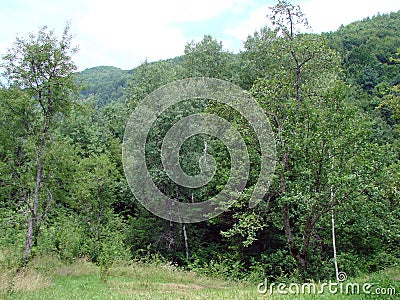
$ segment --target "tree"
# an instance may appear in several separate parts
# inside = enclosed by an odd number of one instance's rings
[[[299,33],[302,28],[308,26],[308,22],[304,17],[298,6],[294,6],[284,1],[279,1],[278,5],[272,8],[273,14],[271,18],[276,38],[270,41],[270,69],[264,78],[258,80],[253,87],[253,92],[270,116],[275,128],[278,145],[280,166],[276,172],[279,181],[272,192],[282,210],[284,233],[291,253],[298,264],[304,269],[306,268],[306,253],[310,243],[313,230],[322,213],[330,206],[329,201],[323,201],[324,196],[323,185],[328,179],[325,164],[330,162],[327,156],[330,140],[334,136],[323,135],[324,130],[328,130],[326,117],[330,114],[335,113],[340,102],[335,102],[325,90],[330,87],[335,79],[335,73],[338,63],[337,55],[329,49],[324,40],[314,35]],[[299,229],[303,231],[301,246],[297,246],[295,234]],[[278,56],[278,63],[271,63]],[[295,221],[297,229],[292,228]],[[308,176],[308,181],[303,177]]]
[[[78,50],[71,46],[71,36],[69,32],[69,25],[67,25],[61,37],[57,37],[54,32],[46,27],[41,28],[37,34],[31,34],[26,38],[17,38],[14,44],[3,57],[1,66],[4,70],[3,75],[6,79],[10,89],[17,88],[27,95],[27,101],[32,101],[33,107],[32,112],[34,116],[27,126],[26,139],[31,140],[34,153],[32,168],[34,168],[34,176],[33,191],[29,191],[26,195],[26,202],[28,209],[28,220],[24,256],[26,262],[31,256],[32,247],[37,241],[40,229],[40,223],[53,199],[51,191],[47,189],[46,193],[42,193],[42,188],[45,178],[43,171],[44,167],[44,157],[52,129],[57,122],[56,117],[58,113],[66,113],[71,105],[71,92],[75,90],[72,73],[76,68],[70,56]],[[13,102],[8,106],[12,110]],[[39,208],[45,210],[40,213]]]
[[[316,35],[299,33],[308,24],[299,8],[284,1],[280,1],[272,10],[273,29],[265,29],[249,39],[246,45],[251,47],[251,56],[255,61],[259,56],[265,67],[259,66],[258,78],[252,86],[251,92],[265,110],[273,125],[277,146],[277,157],[278,163],[275,173],[275,178],[266,197],[266,204],[262,205],[254,211],[236,213],[237,223],[225,235],[241,234],[248,237],[244,244],[248,245],[255,241],[258,232],[268,226],[279,229],[284,235],[289,252],[301,270],[311,274],[310,261],[319,260],[318,255],[325,255],[315,251],[315,237],[319,228],[326,226],[325,216],[333,208],[342,204],[350,199],[357,199],[373,178],[373,173],[380,169],[378,159],[374,160],[373,142],[370,145],[370,132],[364,129],[370,127],[368,120],[355,108],[347,103],[346,98],[349,89],[338,77],[340,57],[329,48],[326,39]],[[363,177],[358,176],[362,169]]]
[[[186,44],[184,52],[184,61],[183,65],[186,71],[186,77],[201,77],[201,76],[228,80],[233,77],[232,71],[232,67],[235,61],[235,57],[230,53],[224,50],[221,42],[213,38],[209,35],[205,35],[201,41],[197,43],[193,41]]]
[[[152,63],[146,61],[136,68],[134,73],[128,82],[125,92],[127,99],[127,106],[131,109],[135,109],[137,103],[145,98],[149,94],[158,88],[166,84],[182,78],[184,77],[183,73],[183,69],[181,65],[173,62],[163,61]]]

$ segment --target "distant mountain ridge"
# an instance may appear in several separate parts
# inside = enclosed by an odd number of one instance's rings
[[[132,74],[132,70],[123,70],[119,68],[111,66],[98,66],[83,70],[83,71],[76,73],[76,79],[82,88],[80,94],[82,98],[94,97],[98,107],[102,107],[114,101],[124,101],[124,89],[131,74]]]
[[[400,48],[400,11],[387,14],[379,14],[371,18],[366,18],[361,21],[357,21],[345,26],[343,26],[334,32],[323,34],[329,38],[331,48],[339,52],[342,58],[342,65],[348,79],[354,84],[360,85],[364,91],[371,93],[376,86],[382,82],[386,82],[392,85],[400,84],[400,77],[399,66],[390,59],[396,57],[397,52]]]
[[[400,77],[399,66],[394,64],[390,58],[395,56],[397,51],[400,47],[400,11],[387,14],[379,14],[371,18],[366,18],[341,27],[337,31],[321,34],[328,39],[331,48],[339,52],[342,57],[342,66],[348,80],[353,84],[359,85],[361,89],[368,93],[372,93],[373,89],[383,82],[393,85],[400,83]],[[103,107],[112,102],[125,102],[125,97],[124,90],[133,74],[135,72],[135,68],[131,70],[123,70],[119,68],[110,66],[98,66],[81,71],[76,73],[77,81],[81,84],[83,88],[80,94],[82,98],[94,97],[99,108]],[[165,60],[174,63],[181,63],[184,59],[183,55],[177,57]]]

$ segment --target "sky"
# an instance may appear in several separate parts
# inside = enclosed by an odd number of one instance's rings
[[[24,37],[45,25],[61,34],[67,22],[71,22],[71,32],[74,38],[74,44],[79,47],[79,51],[73,58],[79,70],[96,66],[113,66],[125,69],[132,69],[146,60],[151,61],[176,57],[183,54],[186,43],[201,40],[204,35],[209,34],[222,42],[225,49],[235,52],[242,50],[243,43],[249,35],[267,24],[268,8],[278,2],[273,0],[119,0],[73,0],[65,1],[43,0],[0,0],[0,53],[4,54],[11,46],[17,36]],[[380,13],[386,13],[400,10],[400,0],[292,0],[292,4],[299,4],[315,33],[337,30],[341,26]]]

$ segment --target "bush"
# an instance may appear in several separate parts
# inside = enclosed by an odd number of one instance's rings
[[[215,258],[208,261],[202,261],[198,258],[194,258],[191,263],[188,264],[188,268],[198,273],[203,274],[209,276],[221,278],[225,279],[242,280],[246,278],[246,274],[244,264],[244,262],[239,259],[234,257],[233,258],[228,254],[224,255],[218,254]]]
[[[126,245],[126,230],[125,225],[117,216],[108,223],[108,224],[101,228],[100,240],[95,241],[96,249],[98,250],[96,259],[96,263],[100,269],[100,280],[105,281],[108,274],[108,270],[115,264],[128,264],[131,260],[130,249]]]
[[[70,263],[74,259],[87,255],[89,246],[88,241],[89,241],[88,236],[84,230],[85,226],[75,215],[71,214],[69,215],[61,215],[51,224],[42,227],[41,233],[39,237],[38,246],[35,253],[42,255],[47,255],[53,253],[57,255],[61,259]]]

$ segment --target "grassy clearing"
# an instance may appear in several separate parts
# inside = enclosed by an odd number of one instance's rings
[[[182,271],[169,264],[152,264],[134,263],[128,266],[110,268],[106,283],[99,280],[99,270],[95,265],[84,260],[77,261],[67,265],[53,258],[41,258],[36,260],[27,268],[11,276],[12,272],[3,268],[0,272],[0,299],[141,299],[233,299],[396,299],[397,295],[393,296],[387,295],[332,295],[328,293],[321,295],[290,295],[284,296],[276,294],[271,295],[258,293],[257,284],[241,283],[202,276],[191,272]],[[348,279],[349,282],[362,284],[368,282],[375,283],[378,287],[395,287],[397,294],[400,294],[400,268],[394,268],[385,271],[360,278]]]
[[[252,286],[198,275],[192,272],[186,272],[178,269],[174,266],[169,264],[152,264],[134,263],[128,266],[119,266],[110,269],[105,283],[100,281],[98,267],[91,263],[81,260],[68,265],[60,263],[57,259],[49,258],[41,258],[36,260],[25,269],[19,272],[10,280],[13,271],[3,269],[0,273],[0,299],[128,299],[257,299],[258,291]]]

